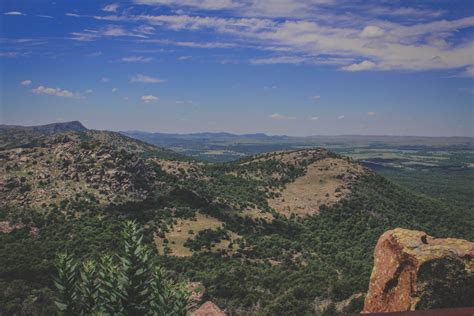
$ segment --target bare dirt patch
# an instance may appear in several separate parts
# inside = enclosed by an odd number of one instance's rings
[[[206,229],[210,229],[215,230],[219,228],[223,228],[223,222],[211,216],[205,214],[197,213],[195,219],[178,220],[176,225],[175,223],[168,233],[166,233],[164,238],[160,238],[156,233],[155,238],[155,244],[160,254],[164,253],[165,246],[169,247],[171,251],[169,255],[177,256],[179,257],[190,256],[194,253],[190,249],[184,246],[184,244],[189,238],[193,238],[198,233]],[[240,238],[241,236],[229,231],[230,240],[222,240],[214,245],[211,250],[216,251],[222,250],[231,251],[234,249],[229,247],[229,244],[234,240]],[[168,243],[163,242],[166,239]]]
[[[288,217],[293,213],[297,215],[310,215],[319,213],[320,206],[324,204],[329,206],[334,204],[346,196],[350,191],[350,186],[364,171],[363,167],[340,158],[324,158],[308,166],[305,175],[298,178],[293,182],[287,184],[285,188],[279,192],[280,196],[268,200],[269,206],[278,212]]]

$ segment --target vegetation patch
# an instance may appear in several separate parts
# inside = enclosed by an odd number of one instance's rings
[[[173,223],[168,232],[155,234],[155,244],[160,254],[166,254],[179,257],[190,256],[195,252],[203,250],[214,251],[224,250],[232,252],[234,245],[229,246],[232,241],[242,237],[237,234],[224,229],[224,223],[216,218],[202,213],[196,213],[196,217],[191,219],[179,219]]]
[[[288,217],[292,214],[301,215],[309,215],[319,213],[319,210],[322,205],[330,206],[336,203],[350,193],[350,186],[360,175],[364,173],[364,169],[359,165],[349,162],[345,159],[335,158],[326,158],[317,161],[307,167],[305,174],[294,181],[286,185],[281,191],[277,191],[273,198],[268,200],[268,205],[281,214]]]

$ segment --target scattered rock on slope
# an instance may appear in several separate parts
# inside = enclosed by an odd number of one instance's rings
[[[421,231],[414,231],[398,228],[386,232],[379,238],[374,255],[374,266],[371,277],[368,293],[366,297],[363,312],[367,313],[376,312],[389,312],[439,308],[469,306],[474,303],[474,243],[464,240],[451,238],[439,239],[434,238]]]

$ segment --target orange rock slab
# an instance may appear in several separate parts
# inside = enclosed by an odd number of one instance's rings
[[[474,304],[474,243],[464,240],[451,238],[441,239],[434,238],[421,231],[415,231],[398,228],[386,232],[380,237],[376,246],[374,256],[374,265],[364,306],[363,313],[408,311],[438,307],[451,307],[468,306],[469,296],[473,297],[472,304]],[[448,291],[452,285],[452,292]]]

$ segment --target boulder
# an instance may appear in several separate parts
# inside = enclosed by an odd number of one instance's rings
[[[219,307],[212,302],[208,301],[203,304],[195,311],[191,313],[191,316],[226,316],[226,313],[222,311]]]
[[[386,232],[380,237],[376,246],[374,256],[374,265],[367,294],[364,305],[363,313],[409,311],[423,309],[429,309],[455,307],[472,306],[474,301],[474,243],[465,240],[452,238],[438,239],[432,237],[423,232],[397,228]]]

